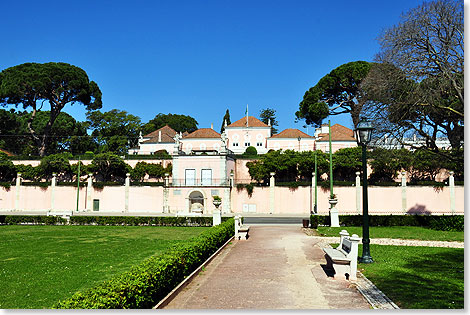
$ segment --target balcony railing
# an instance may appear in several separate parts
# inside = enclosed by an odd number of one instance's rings
[[[171,179],[169,185],[175,187],[202,187],[206,186],[213,187],[229,187],[230,185],[230,179]]]

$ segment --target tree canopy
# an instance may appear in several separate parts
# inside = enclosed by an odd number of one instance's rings
[[[354,126],[358,124],[361,111],[363,106],[367,99],[361,87],[361,83],[370,71],[371,63],[364,61],[356,61],[344,64],[336,68],[319,80],[319,82],[305,93],[303,99],[299,105],[299,109],[295,114],[297,119],[305,119],[306,123],[310,125],[320,126],[323,120],[330,115],[337,115],[346,113],[350,113]]]
[[[84,105],[87,110],[94,110],[102,107],[101,92],[98,86],[94,81],[90,81],[85,71],[78,67],[65,63],[57,63],[51,62],[42,64],[36,63],[27,63],[8,68],[0,72],[0,103],[4,105],[13,105],[17,106],[22,105],[24,109],[31,109],[31,115],[27,122],[27,126],[30,134],[37,146],[39,155],[44,157],[47,146],[51,139],[50,135],[52,127],[59,114],[67,104],[79,103]],[[41,134],[34,130],[32,124],[36,116],[37,112],[41,110],[45,101],[50,105],[49,118]]]
[[[446,1],[439,0],[426,2],[404,14],[398,24],[384,31],[379,38],[381,48],[376,57],[377,64],[373,66],[362,86],[367,92],[370,101],[364,108],[365,113],[375,122],[378,137],[392,138],[401,143],[415,136],[425,140],[421,143],[412,143],[414,149],[425,148],[441,155],[446,153],[439,150],[438,142],[440,137],[449,139],[452,149],[458,150],[462,147],[464,138],[464,104],[463,97],[464,91],[463,80],[464,76],[463,15],[463,2],[454,0]]]
[[[138,141],[139,132],[142,126],[140,118],[121,110],[114,109],[107,112],[96,111],[87,113],[87,121],[90,129],[93,130],[92,134],[99,147],[99,152],[112,152],[118,154],[125,154],[129,148],[137,145]]]
[[[229,111],[229,109],[227,109],[222,121],[222,125],[221,128],[220,133],[224,133],[223,132],[225,129],[225,124],[226,122],[227,126],[231,124],[230,116]]]
[[[276,118],[276,110],[275,110],[271,108],[265,108],[267,109],[262,109],[260,112],[260,119],[263,123],[272,125],[271,126],[271,134],[273,135],[278,133],[278,129],[274,126],[278,126],[278,122]]]
[[[160,113],[157,115],[147,123],[143,127],[143,131],[145,135],[160,128],[167,125],[174,129],[175,131],[180,132],[186,132],[190,133],[198,129],[197,127],[198,123],[193,117],[185,115],[175,114],[164,114]]]

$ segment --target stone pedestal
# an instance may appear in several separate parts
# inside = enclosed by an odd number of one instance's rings
[[[221,213],[218,209],[213,211],[213,226],[215,226],[221,224]]]
[[[338,200],[336,199],[331,199],[329,200],[330,206],[330,215],[331,227],[339,227],[339,215],[338,211],[335,207],[335,206],[338,202]]]

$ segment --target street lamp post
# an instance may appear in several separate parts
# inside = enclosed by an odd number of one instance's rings
[[[355,130],[356,138],[358,145],[362,146],[363,187],[363,248],[362,257],[358,260],[362,263],[372,263],[373,260],[370,254],[369,222],[368,210],[367,179],[367,160],[366,156],[367,148],[367,144],[370,142],[373,128],[371,122],[364,118],[363,117],[358,124]]]

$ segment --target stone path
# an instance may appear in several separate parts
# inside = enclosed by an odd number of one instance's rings
[[[321,239],[309,237],[297,226],[251,226],[250,237],[247,241],[234,241],[221,251],[218,256],[175,297],[165,308],[170,309],[368,309],[372,307],[353,284],[345,280],[334,280],[328,276],[323,268],[325,261],[323,252],[320,247]]]

